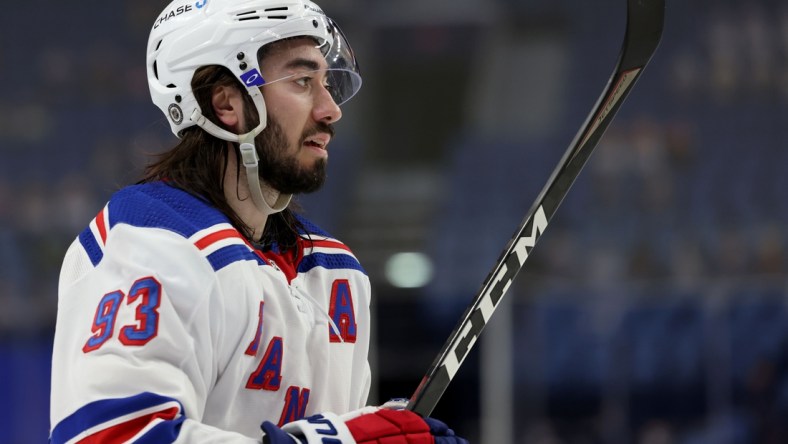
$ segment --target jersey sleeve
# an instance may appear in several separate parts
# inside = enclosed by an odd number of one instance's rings
[[[261,439],[219,429],[202,423],[206,399],[218,376],[215,335],[222,333],[222,327],[210,313],[223,310],[215,276],[206,260],[186,238],[168,230],[118,225],[107,237],[101,261],[97,264],[91,262],[89,251],[77,240],[66,254],[60,278],[57,322],[53,349],[51,407],[51,440],[53,444],[71,442],[125,442],[129,441],[255,443]]]

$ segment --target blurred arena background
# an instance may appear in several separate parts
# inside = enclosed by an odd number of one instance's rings
[[[475,443],[579,444],[594,443],[788,443],[788,3],[776,0],[668,0],[663,42],[591,159],[435,413]],[[378,380],[372,403],[410,395],[594,104],[616,61],[624,25],[625,0],[324,0],[320,5],[342,25],[359,57],[365,83],[359,96],[347,105],[332,146],[328,185],[321,193],[300,199],[310,216],[354,249],[373,280],[377,318],[373,362]],[[0,18],[0,389],[0,443],[44,442],[48,435],[49,368],[59,266],[66,247],[117,188],[135,180],[149,155],[173,144],[166,122],[149,100],[144,70],[146,34],[166,1],[30,1],[5,3]]]

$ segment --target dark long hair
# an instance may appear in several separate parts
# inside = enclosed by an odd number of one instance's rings
[[[139,183],[145,183],[164,180],[169,184],[208,202],[227,216],[233,226],[251,242],[255,242],[252,237],[253,229],[244,223],[232,208],[225,197],[224,182],[228,164],[228,143],[211,135],[198,126],[193,126],[181,131],[179,143],[171,149],[159,155],[147,166]],[[231,86],[243,90],[239,83],[227,68],[219,66],[206,66],[197,70],[192,80],[192,86],[197,102],[206,118],[221,125],[214,112],[211,102],[213,88],[217,86]],[[295,247],[298,233],[302,226],[291,209],[287,208],[281,212],[269,216],[259,244],[264,250],[275,244],[282,250],[287,250]],[[245,118],[251,128],[258,124],[258,117],[250,97],[244,93]],[[240,178],[240,164],[236,164],[236,178]]]

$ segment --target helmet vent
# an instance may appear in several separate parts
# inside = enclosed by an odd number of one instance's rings
[[[256,10],[252,10],[252,11],[243,12],[236,15],[239,21],[252,20],[256,20],[260,18],[259,14],[258,16]]]
[[[266,13],[279,12],[284,12],[286,13],[289,9],[289,7],[285,6],[283,7],[279,7],[267,8],[261,13],[255,10],[243,12],[236,15],[238,21],[258,20],[264,17],[264,18],[272,20],[285,20],[289,17],[286,15],[266,15]]]

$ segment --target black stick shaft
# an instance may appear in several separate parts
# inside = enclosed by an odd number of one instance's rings
[[[616,67],[602,94],[514,235],[509,242],[479,291],[410,399],[406,408],[427,417],[437,404],[497,306],[526,260],[585,164],[596,145],[654,53],[661,38],[664,18],[664,0],[627,0],[627,22],[624,40]]]

